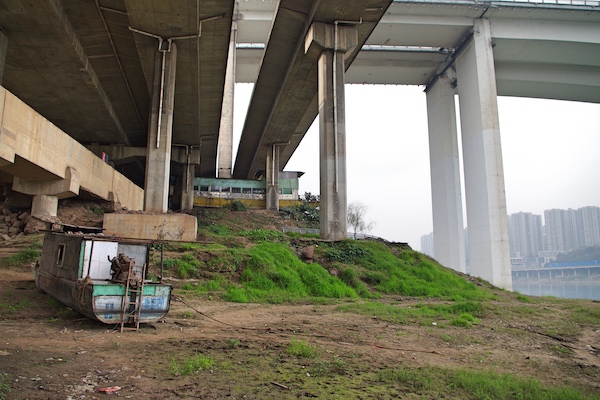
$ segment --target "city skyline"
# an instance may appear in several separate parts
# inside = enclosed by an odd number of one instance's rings
[[[558,254],[566,254],[572,251],[592,247],[600,247],[600,206],[586,206],[576,209],[556,209],[544,210],[543,215],[526,212],[518,212],[507,215],[508,219],[508,235],[512,268],[538,268],[549,262],[555,261]],[[433,232],[420,236],[421,252],[435,258],[435,244]],[[468,231],[468,226],[465,230],[465,244],[467,243]],[[468,260],[468,245],[465,249]]]

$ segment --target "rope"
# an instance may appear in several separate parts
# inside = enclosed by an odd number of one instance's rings
[[[234,325],[221,321],[209,316],[206,314],[198,310],[185,301],[183,298],[174,296],[175,300],[182,302],[184,304],[194,311],[203,316],[215,322],[231,327],[238,329],[246,330],[261,331],[268,331],[271,329],[267,329],[253,328]]]
[[[92,280],[90,276],[89,275],[83,280],[79,281],[80,285],[78,289],[78,300],[80,305],[85,305],[85,290],[88,285],[92,284]]]
[[[376,348],[392,350],[399,351],[411,352],[428,353],[434,354],[443,355],[444,353],[434,350],[420,350],[408,349],[393,347],[389,347],[376,344],[368,343],[351,343],[341,342],[334,338],[326,335],[312,334],[299,336],[307,336],[323,338],[331,340],[339,344],[346,345],[357,345],[372,346]],[[174,299],[181,302],[194,311],[203,316],[215,322],[231,327],[238,329],[246,330],[259,331],[271,331],[267,328],[264,329],[260,328],[252,328],[233,325],[213,318],[198,310],[185,301],[183,298],[179,297],[173,296],[173,300]]]

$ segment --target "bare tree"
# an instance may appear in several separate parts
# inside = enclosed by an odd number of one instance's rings
[[[347,212],[347,219],[348,225],[352,228],[353,232],[354,239],[357,239],[357,232],[367,232],[371,230],[374,226],[374,222],[367,222],[365,218],[368,208],[366,205],[360,202],[354,202],[349,204]]]

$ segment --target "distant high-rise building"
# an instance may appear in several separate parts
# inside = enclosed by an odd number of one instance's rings
[[[546,250],[565,253],[570,251],[588,246],[596,246],[600,245],[600,207],[591,206],[581,208],[576,210],[572,209],[565,210],[561,209],[544,210],[546,244]]]
[[[520,212],[509,215],[508,219],[509,227],[509,243],[511,253],[520,253],[520,257],[537,259],[539,251],[543,251],[542,230],[542,220],[541,215],[536,215],[526,212]]]
[[[546,250],[550,251],[567,252],[565,240],[566,220],[566,215],[565,210],[558,209],[544,210],[545,229],[546,241]]]
[[[600,207],[596,207],[588,206],[589,207],[584,207],[578,210],[581,214],[582,223],[583,241],[583,246],[600,246]]]

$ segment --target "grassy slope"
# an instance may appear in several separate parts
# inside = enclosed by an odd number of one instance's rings
[[[480,326],[502,323],[496,332],[518,341],[525,330],[556,341],[551,351],[574,364],[580,363],[571,348],[584,331],[600,330],[600,308],[597,303],[525,296],[495,288],[483,281],[456,273],[441,266],[431,259],[400,244],[366,241],[324,242],[315,237],[283,234],[280,230],[281,225],[295,223],[268,212],[234,212],[223,209],[206,209],[199,212],[199,242],[166,245],[165,276],[172,278],[177,294],[187,299],[222,300],[237,302],[316,304],[335,305],[341,312],[361,314],[398,326],[415,327],[431,330],[450,346],[472,346],[485,340],[477,337]],[[304,342],[292,342],[286,350],[289,356],[281,368],[296,368],[294,357],[302,364],[312,365],[313,380],[309,382],[310,393],[326,395],[317,383],[333,379],[339,383],[338,392],[342,398],[354,398],[356,384],[371,388],[373,396],[392,396],[392,392],[419,394],[413,398],[542,399],[600,399],[597,385],[584,383],[600,379],[598,368],[585,367],[584,372],[590,378],[566,380],[564,385],[548,384],[548,375],[541,376],[549,367],[540,365],[540,380],[513,374],[501,364],[495,368],[481,370],[453,368],[446,366],[409,367],[399,366],[370,371],[351,357],[324,354],[317,346]],[[32,236],[16,241],[17,253],[0,261],[5,265],[30,261],[39,246],[42,236]],[[216,353],[213,360],[197,359],[172,360],[171,374],[179,375],[191,368],[198,374],[205,362],[227,363]],[[301,259],[307,248],[315,250],[311,262]],[[268,369],[257,356],[255,370]],[[0,306],[6,311],[16,308],[5,300]],[[236,378],[231,370],[232,383]]]
[[[600,322],[600,308],[583,306],[566,300],[553,300],[564,311],[560,318],[534,306],[537,299],[497,289],[482,280],[459,274],[440,265],[434,260],[400,244],[371,241],[324,242],[315,237],[285,234],[276,229],[284,222],[267,213],[240,212],[236,213],[224,210],[205,210],[199,218],[200,234],[205,244],[172,246],[167,260],[171,273],[188,280],[180,285],[178,292],[186,297],[203,297],[236,302],[339,304],[339,310],[367,315],[396,324],[434,325],[442,329],[450,326],[468,329],[488,318],[499,318],[519,325],[525,318],[529,327],[558,340],[575,339],[583,329],[598,329]],[[441,394],[439,387],[458,388],[458,397],[485,398],[579,399],[600,397],[590,393],[591,388],[551,387],[534,380],[492,371],[455,370],[434,367],[423,370],[394,368],[381,371],[373,379],[383,382],[407,385],[435,397]],[[398,300],[417,299],[416,307],[398,307]],[[308,262],[301,257],[307,248],[314,249],[314,258]],[[330,361],[327,368],[335,370],[334,361]],[[570,352],[558,345],[556,351]]]

